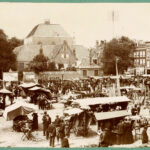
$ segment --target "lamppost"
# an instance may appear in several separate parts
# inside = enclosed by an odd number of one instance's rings
[[[118,96],[122,95],[120,93],[120,83],[118,69],[118,64],[119,58],[117,57],[115,58],[116,72],[116,77],[117,79],[116,80],[117,84],[116,82],[117,86],[116,85],[117,88],[117,96]]]

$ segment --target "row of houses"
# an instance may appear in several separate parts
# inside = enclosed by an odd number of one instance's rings
[[[18,66],[18,70],[22,70],[22,71],[29,67],[29,62],[31,62],[35,56],[39,54],[42,49],[43,54],[49,58],[49,59],[57,64],[63,64],[65,68],[70,67],[76,67],[79,73],[83,76],[98,76],[103,74],[103,68],[102,70],[103,64],[102,59],[103,55],[103,51],[105,43],[105,41],[96,41],[96,44],[94,48],[90,49],[82,45],[78,45],[74,43],[74,38],[69,35],[60,24],[52,24],[48,21],[45,22],[37,25],[36,25],[27,36],[24,40],[24,44],[20,46],[15,48],[14,52],[16,53],[17,57]],[[142,74],[146,73],[150,74],[150,42],[143,42],[141,41],[137,43],[137,47],[135,51],[134,52],[134,68],[130,69],[135,72],[134,73],[138,74]]]

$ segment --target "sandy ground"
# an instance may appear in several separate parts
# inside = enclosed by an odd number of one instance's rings
[[[43,112],[41,109],[39,112],[38,110],[39,120],[39,131],[35,132],[33,132],[33,136],[34,135],[36,140],[33,141],[29,140],[24,140],[24,142],[21,138],[23,135],[23,133],[13,131],[12,127],[13,123],[13,121],[7,121],[2,117],[0,117],[0,147],[49,147],[49,142],[50,141],[46,140],[45,136],[43,136],[42,127],[42,120]],[[87,137],[78,136],[78,137],[73,134],[75,133],[71,133],[71,135],[69,139],[70,147],[87,147],[93,145],[97,146],[96,145],[98,144],[99,138],[97,134],[96,133],[97,128],[96,125],[92,125],[94,126],[90,126],[90,127],[93,132],[93,133],[91,136]],[[55,104],[53,104],[53,109],[48,111],[48,114],[51,116],[52,120],[53,122],[55,118],[57,114],[58,115],[62,116],[63,112],[63,104],[59,103]],[[150,148],[150,144],[146,145],[142,145],[141,142],[141,140],[139,140],[130,145],[114,145],[111,147],[140,147],[149,146]],[[62,146],[55,141],[55,147],[60,147]],[[150,138],[150,129],[148,129],[148,134]]]

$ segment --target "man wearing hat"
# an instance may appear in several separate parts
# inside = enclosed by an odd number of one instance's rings
[[[61,120],[59,117],[59,115],[57,115],[55,121],[55,123],[56,127],[60,126]]]
[[[51,118],[50,117],[47,113],[48,112],[44,112],[43,119],[42,117],[43,123],[43,134],[44,136],[47,135],[47,131],[48,127],[51,122]],[[47,138],[48,138],[48,137],[47,136]]]
[[[123,120],[120,120],[120,121],[117,126],[118,133],[117,134],[117,143],[118,145],[123,144],[124,134],[124,125]]]
[[[50,146],[53,147],[55,146],[55,142],[56,132],[56,128],[54,124],[54,122],[51,124],[49,124],[48,129],[50,141]]]

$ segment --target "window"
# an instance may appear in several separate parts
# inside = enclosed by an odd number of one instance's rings
[[[143,65],[145,65],[145,59],[143,59]]]
[[[98,70],[94,70],[94,76],[98,76]]]
[[[147,53],[144,55],[148,58],[150,58],[150,52],[148,50]]]
[[[140,51],[140,57],[143,57],[143,51]]]
[[[83,70],[83,76],[87,76],[87,70]]]
[[[143,57],[147,56],[146,55],[144,50],[143,53]]]
[[[97,59],[93,59],[93,63],[96,64],[97,64]]]
[[[61,54],[61,57],[64,58],[64,54]]]
[[[134,52],[134,57],[137,57],[137,52]]]
[[[143,60],[141,58],[140,61],[140,65],[142,65]]]
[[[137,63],[137,59],[135,59],[134,62],[135,66]]]
[[[150,67],[150,61],[147,61],[147,67]]]

